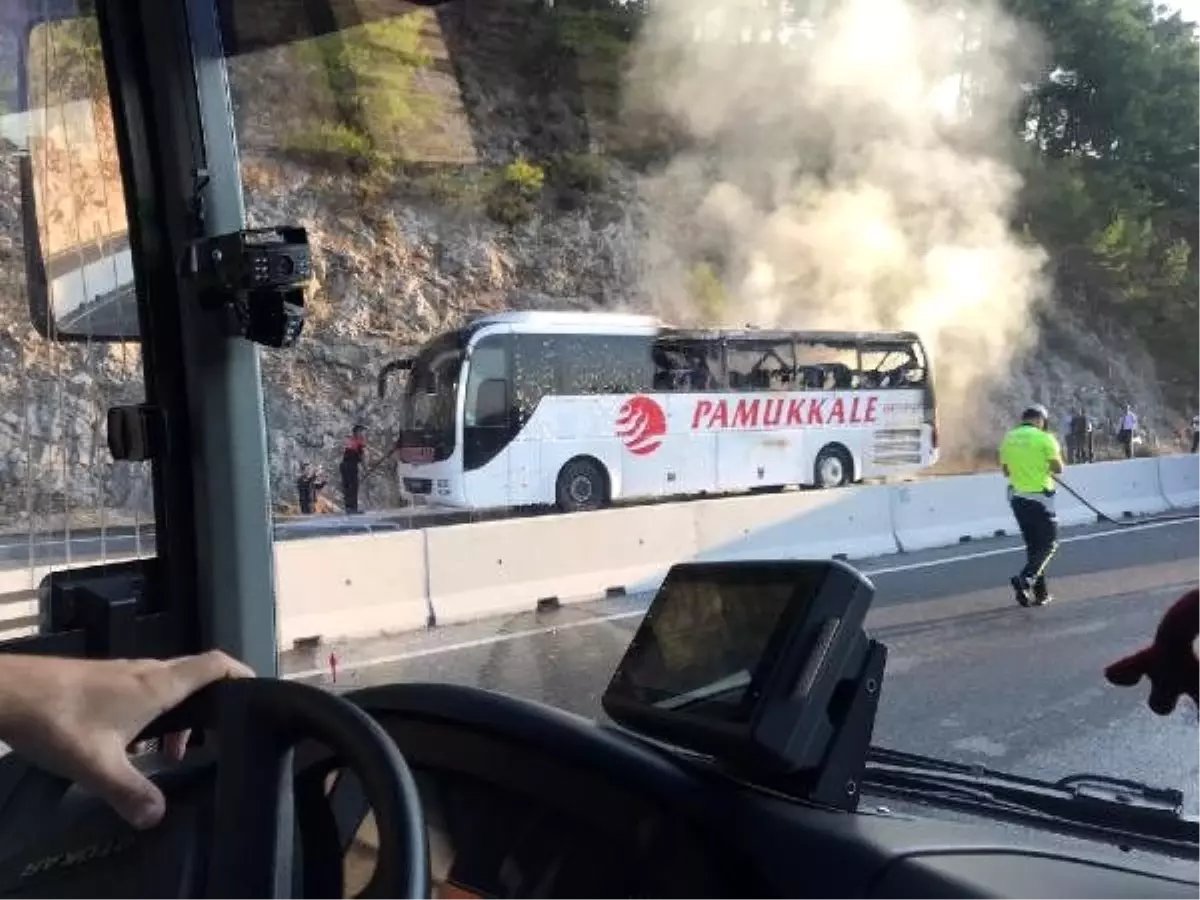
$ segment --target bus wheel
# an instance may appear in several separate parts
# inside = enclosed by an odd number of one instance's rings
[[[602,467],[593,460],[585,458],[575,458],[565,464],[559,474],[556,485],[556,499],[558,508],[564,512],[573,512],[595,510],[605,505],[607,501],[607,476]]]
[[[852,480],[853,464],[849,455],[842,447],[831,445],[823,448],[817,456],[814,467],[814,483],[819,488],[833,488],[845,486]]]

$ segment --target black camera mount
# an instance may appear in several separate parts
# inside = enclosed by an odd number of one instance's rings
[[[312,276],[311,254],[306,229],[295,226],[246,230],[204,239],[191,244],[187,272],[200,282],[201,301],[206,308],[229,312],[233,333],[267,347],[286,348],[294,346],[302,331],[305,318],[305,293]]]

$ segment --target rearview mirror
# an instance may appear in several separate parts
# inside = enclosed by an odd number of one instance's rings
[[[37,21],[26,35],[19,72],[21,108],[25,114],[27,143],[20,167],[30,313],[35,329],[54,341],[131,341],[139,337],[137,305],[125,202],[112,113],[95,17]]]
[[[413,362],[413,358],[402,358],[387,364],[380,370],[377,381],[377,392],[380,399],[385,398],[387,394],[389,381],[393,372],[408,372],[412,369]]]

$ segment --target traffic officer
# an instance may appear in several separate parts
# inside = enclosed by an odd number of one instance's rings
[[[339,468],[343,489],[345,512],[349,514],[361,513],[359,506],[359,497],[362,469],[366,461],[366,427],[360,424],[353,427],[351,435],[344,440],[343,455]]]
[[[1064,471],[1058,440],[1049,431],[1049,416],[1044,406],[1034,404],[1023,411],[1020,424],[1005,435],[999,447],[999,460],[1009,485],[1010,504],[1024,540],[1027,558],[1024,568],[1010,580],[1021,606],[1042,605],[1050,601],[1044,572],[1057,547],[1057,521],[1054,508],[1055,486],[1054,476]]]

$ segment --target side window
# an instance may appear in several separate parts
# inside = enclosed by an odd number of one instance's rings
[[[465,426],[495,427],[506,425],[509,417],[511,399],[508,344],[510,336],[498,334],[482,338],[471,352],[466,391]]]
[[[877,388],[913,387],[923,385],[926,379],[926,371],[913,348],[908,346],[887,345],[875,346],[863,346],[861,353],[862,377],[863,386]]]
[[[672,339],[656,341],[652,347],[653,372],[653,389],[657,391],[691,392],[721,389],[725,382],[722,345],[715,341],[697,341]]]
[[[154,552],[152,484],[149,463],[114,462],[107,446],[107,409],[145,401],[138,343],[98,340],[118,334],[113,322],[136,309],[125,202],[97,23],[89,5],[12,0],[0,25],[0,183],[8,213],[0,218],[0,466],[0,641],[34,631],[39,610],[31,592],[49,570],[145,556]],[[45,321],[31,318],[31,296],[50,312]],[[64,19],[44,20],[47,8]]]
[[[786,390],[791,388],[796,370],[794,348],[791,341],[730,340],[726,348],[726,358],[730,388],[737,390]]]
[[[469,358],[465,397],[463,465],[466,471],[472,471],[489,463],[512,439],[517,431],[510,371],[510,349],[512,337],[506,334],[494,334],[483,337],[473,349]]]
[[[608,362],[609,378],[609,393],[636,393],[650,390],[653,376],[653,366],[650,353],[651,341],[647,338],[632,336],[608,339],[602,348]]]
[[[798,341],[794,347],[797,366],[797,387],[813,390],[829,390],[855,388],[859,386],[859,355],[856,347],[815,342]]]
[[[559,340],[559,353],[561,362],[560,389],[565,394],[585,395],[594,394],[633,393],[650,389],[650,368],[649,339],[629,336],[593,335],[562,336]]]
[[[531,417],[544,395],[558,393],[559,347],[560,338],[552,335],[513,334],[513,401],[516,408],[519,422],[523,423]]]

